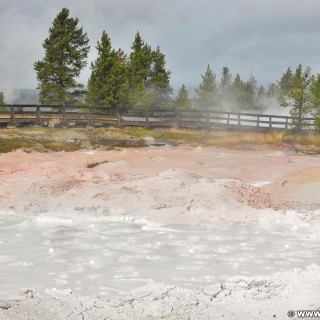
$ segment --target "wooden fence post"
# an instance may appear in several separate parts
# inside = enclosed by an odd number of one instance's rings
[[[14,111],[14,106],[12,105],[10,106],[11,118],[10,123],[12,126],[16,126],[17,124]]]
[[[117,111],[117,124],[118,128],[121,128],[121,114],[119,108]]]
[[[238,127],[242,126],[241,125],[241,118],[240,120],[241,115],[242,114],[238,113]]]
[[[90,127],[94,127],[93,118],[92,112],[92,108],[90,106],[89,108],[89,125]]]
[[[176,114],[176,124],[177,128],[179,128],[180,116],[178,108],[177,107]]]
[[[286,116],[285,129],[288,129],[288,119],[289,121],[288,117],[289,116]]]
[[[227,124],[229,127],[230,123],[230,112],[228,112],[227,117]]]
[[[63,113],[63,126],[66,127],[67,127],[66,111],[66,109],[65,111],[66,107],[64,103],[62,111]]]
[[[269,129],[272,129],[272,118],[273,117],[269,116]]]
[[[40,107],[41,106],[37,105],[36,110],[37,118],[37,122],[39,126],[42,126],[43,125],[40,112]]]
[[[260,127],[260,116],[257,116],[257,127]]]

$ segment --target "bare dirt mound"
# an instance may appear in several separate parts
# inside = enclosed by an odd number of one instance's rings
[[[237,181],[231,182],[227,187],[236,200],[251,207],[260,209],[263,208],[269,208],[277,210],[282,209],[307,210],[316,210],[320,209],[320,196],[319,192],[320,186],[320,168],[316,167],[317,168],[308,168],[286,175],[272,183],[261,186],[254,186],[245,182]]]

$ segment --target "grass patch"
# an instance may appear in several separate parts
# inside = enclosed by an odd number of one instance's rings
[[[292,131],[278,132],[270,132],[262,133],[264,132],[224,131],[209,131],[187,130],[172,128],[153,132],[153,137],[157,139],[170,140],[177,142],[179,144],[188,144],[192,146],[203,145],[210,145],[231,147],[242,146],[248,144],[285,144],[320,147],[320,135],[314,133],[310,133],[302,135],[295,135],[290,132]]]
[[[15,150],[21,148],[27,148],[32,147],[33,143],[30,141],[29,141],[22,139],[9,139],[11,140],[0,139],[0,153],[7,153]]]
[[[75,151],[81,149],[81,145],[80,141],[88,140],[94,146],[104,146],[112,149],[117,147],[122,148],[139,148],[148,146],[141,136],[148,135],[173,145],[209,146],[211,145],[224,147],[246,148],[247,145],[254,144],[286,144],[294,146],[306,146],[306,148],[320,149],[320,136],[316,134],[294,135],[291,131],[271,132],[225,131],[211,131],[191,129],[180,129],[176,128],[164,129],[148,130],[144,128],[98,128],[56,129],[35,127],[26,129],[5,129],[1,130],[4,134],[0,140],[0,153],[10,152],[20,148],[31,151],[33,150],[41,152],[52,151]],[[69,135],[69,131],[79,132],[79,140],[77,134]],[[66,142],[69,136],[71,136],[73,141]],[[35,133],[39,130],[39,134]]]
[[[193,146],[196,145],[202,144],[206,144],[206,141],[208,137],[205,133],[201,131],[191,130],[186,130],[173,128],[171,129],[167,129],[155,132],[154,131],[153,137],[156,139],[166,140],[173,141],[178,144],[189,144]]]
[[[59,142],[51,141],[41,141],[29,139],[21,139],[17,138],[15,139],[0,139],[0,153],[7,153],[19,149],[32,150],[36,151],[43,152],[47,150],[54,151],[75,151],[79,149],[79,146],[75,144]]]
[[[137,128],[125,128],[122,132],[135,137],[140,137],[144,135],[147,135],[154,136],[154,131],[145,129],[140,127],[135,127]]]
[[[283,138],[284,142],[288,143],[289,144],[293,144],[306,145],[304,146],[311,145],[320,147],[320,136],[316,134],[298,135],[291,134],[290,132],[288,133],[286,133]]]
[[[262,133],[260,132],[222,132],[214,137],[217,141],[217,145],[228,145],[233,146],[247,144],[278,144],[283,142],[283,134],[279,132]]]
[[[201,145],[233,146],[241,145],[246,144],[274,144],[281,143],[283,139],[283,133],[270,133],[248,132],[222,131],[209,131],[187,130],[173,128],[160,131],[154,132],[153,136],[157,139],[170,140],[177,142],[179,144],[188,144],[192,146]]]
[[[127,140],[119,139],[120,140],[114,139],[95,139],[93,140],[94,144],[97,144],[101,146],[106,146],[112,148],[117,148],[115,147],[122,148],[134,148],[147,147],[147,145],[144,140],[140,139],[131,140]]]
[[[305,135],[293,135],[290,130],[286,131],[262,132],[236,131],[230,131],[224,130],[216,131],[212,131],[189,129],[182,129],[176,128],[164,129],[148,130],[144,128],[136,127],[138,128],[127,128],[121,129],[115,128],[111,129],[116,132],[123,133],[136,137],[140,137],[146,135],[154,137],[156,139],[173,141],[173,145],[178,144],[187,144],[192,146],[203,145],[234,146],[248,144],[269,144],[292,143],[304,145],[311,145],[320,146],[320,135],[312,133],[309,133]]]
[[[46,149],[53,151],[64,151],[68,152],[75,151],[80,149],[79,145],[78,145],[74,143],[67,143],[55,141],[37,141],[37,143],[41,145]]]

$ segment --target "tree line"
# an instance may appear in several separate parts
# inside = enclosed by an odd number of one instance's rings
[[[307,117],[314,117],[316,127],[320,128],[320,74],[313,75],[310,66],[304,69],[300,63],[294,72],[290,67],[283,73],[279,81],[270,84],[266,90],[262,85],[258,86],[255,77],[251,75],[247,82],[242,80],[238,73],[233,80],[228,67],[224,67],[221,73],[221,78],[220,83],[217,83],[215,74],[208,65],[206,72],[202,76],[202,82],[199,87],[195,91],[196,94],[193,101],[189,98],[189,94],[184,84],[180,89],[177,97],[175,103],[177,107],[199,107],[203,109],[208,109],[213,107],[232,110],[259,110],[261,111],[271,103],[275,103],[282,107],[290,107],[289,113],[293,118],[293,123],[296,130],[301,130],[308,124],[303,119]]]
[[[172,98],[173,90],[170,84],[171,71],[167,70],[165,56],[158,46],[155,50],[143,40],[139,32],[135,35],[130,54],[126,54],[123,50],[113,48],[109,35],[104,30],[96,46],[97,58],[90,65],[91,73],[86,85],[78,83],[79,74],[87,65],[88,54],[90,49],[88,35],[79,24],[78,18],[70,17],[69,9],[63,8],[54,19],[47,38],[43,41],[44,59],[34,62],[34,68],[38,82],[39,101],[43,104],[103,106],[107,109],[136,110],[146,112],[151,109],[177,108],[184,109],[195,108],[208,110],[212,109],[236,111],[252,110],[261,111],[272,103],[284,107],[290,107],[290,113],[296,120],[296,127],[303,128],[303,118],[310,115],[319,119],[320,111],[320,75],[312,75],[310,68],[303,69],[300,64],[294,72],[289,67],[279,80],[269,84],[267,88],[259,84],[252,74],[248,81],[244,81],[238,73],[233,77],[228,67],[223,67],[219,81],[209,64],[201,77],[201,82],[191,97],[185,85],[182,84],[176,97]],[[0,92],[0,104],[4,104],[4,95]]]
[[[104,30],[100,39],[97,43],[96,48],[98,55],[95,61],[90,64],[91,73],[86,87],[76,81],[81,71],[87,64],[87,57],[90,49],[88,36],[78,24],[78,19],[69,17],[69,10],[64,8],[55,18],[43,45],[45,52],[44,59],[33,64],[37,75],[40,102],[44,104],[57,104],[61,105],[86,104],[93,106],[103,106],[107,108],[147,110],[154,107],[164,108],[170,106],[172,90],[170,83],[170,71],[165,68],[165,56],[158,47],[154,50],[144,41],[137,31],[131,48],[131,52],[128,56],[123,50],[113,48],[108,34]]]

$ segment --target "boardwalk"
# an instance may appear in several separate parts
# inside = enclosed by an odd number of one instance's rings
[[[0,111],[0,127],[15,126],[27,126],[34,125],[54,127],[85,126],[95,127],[102,126],[138,126],[150,128],[164,128],[175,127],[186,128],[209,129],[252,130],[261,131],[283,130],[292,128],[293,117],[265,114],[227,112],[215,110],[164,110],[155,110],[149,111],[147,115],[141,112],[108,110],[104,107],[94,107],[72,106],[65,107],[59,106],[37,105],[2,105],[7,109],[4,111]],[[315,118],[303,118],[306,130],[314,130],[313,122]]]

